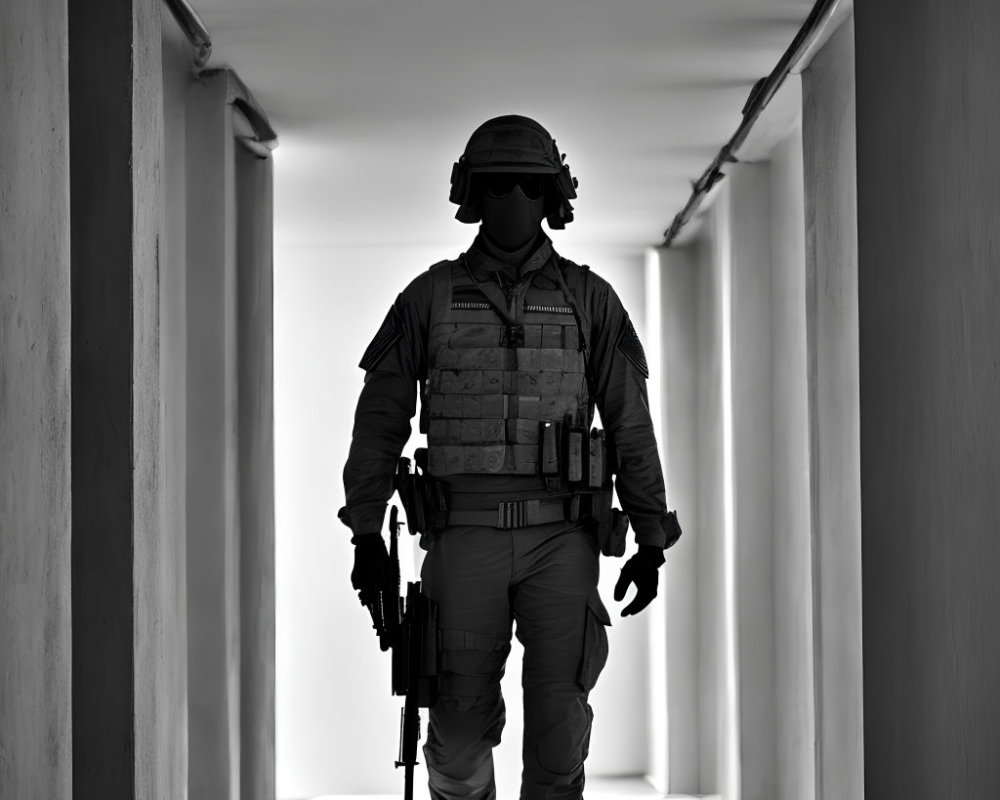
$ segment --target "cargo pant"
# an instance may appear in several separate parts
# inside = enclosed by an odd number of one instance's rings
[[[553,531],[552,525],[510,530],[476,527],[452,527],[436,537],[424,561],[421,576],[425,593],[438,604],[441,657],[440,697],[431,711],[424,753],[433,800],[493,800],[496,796],[492,750],[499,742],[506,717],[500,683],[510,646],[513,622],[524,651],[522,686],[524,709],[523,766],[521,800],[580,799],[593,715],[587,698],[606,662],[608,613],[598,594],[599,553],[595,537],[576,526]]]

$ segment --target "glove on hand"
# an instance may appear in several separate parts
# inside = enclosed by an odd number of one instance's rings
[[[351,540],[355,544],[354,565],[351,575],[352,586],[358,591],[363,604],[384,585],[390,573],[391,565],[388,553],[381,533],[354,535]]]
[[[630,584],[635,584],[637,591],[635,598],[623,610],[620,616],[624,617],[637,613],[646,607],[657,595],[658,569],[665,561],[662,548],[652,545],[639,545],[638,552],[630,558],[622,568],[620,577],[614,589],[614,601],[621,601],[625,596]]]

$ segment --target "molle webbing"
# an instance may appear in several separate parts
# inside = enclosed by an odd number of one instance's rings
[[[562,289],[542,289],[532,286],[515,295],[514,304],[500,311],[479,292],[481,287],[460,270],[438,269],[430,324],[428,348],[428,377],[425,394],[430,473],[437,476],[486,473],[518,475],[542,474],[540,430],[544,422],[570,422],[584,428],[588,425],[589,405],[585,358],[576,316]]]

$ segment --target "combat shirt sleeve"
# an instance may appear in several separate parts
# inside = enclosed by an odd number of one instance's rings
[[[412,281],[397,298],[361,359],[360,365],[366,372],[355,414],[352,440],[343,476],[347,503],[338,516],[356,534],[381,532],[387,503],[393,492],[393,478],[398,460],[411,432],[411,421],[416,412],[418,382],[426,375],[425,343],[431,293],[427,272]]]
[[[604,427],[617,452],[618,468],[615,485],[619,500],[630,519],[637,543],[665,547],[671,546],[680,534],[672,517],[668,517],[663,475],[649,408],[646,381],[649,374],[644,352],[633,325],[616,293],[606,281],[590,272],[587,276],[588,290],[588,306],[591,316],[591,334],[589,367],[596,402]]]

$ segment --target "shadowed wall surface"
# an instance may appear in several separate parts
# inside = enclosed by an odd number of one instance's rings
[[[155,0],[108,0],[99,8],[72,3],[69,11],[72,255],[73,685],[73,791],[76,796],[150,797],[175,796],[183,790],[180,754],[168,746],[176,737],[180,660],[175,657],[175,584],[168,561],[170,541],[163,526],[162,412],[160,372],[160,282],[163,133],[160,3]]]
[[[944,4],[921,0],[914,2],[859,3],[856,11],[862,516],[863,548],[865,790],[870,798],[998,797],[1000,792],[996,739],[1000,716],[1000,639],[996,634],[1000,592],[996,566],[1000,563],[1000,368],[1000,272],[997,268],[1000,230],[1000,162],[995,155],[1000,108],[996,101],[996,77],[1000,70],[1000,6],[991,0]]]
[[[849,16],[822,45],[801,78],[788,79],[746,160],[729,168],[695,244],[659,251],[668,488],[689,534],[669,555],[666,571],[669,792],[718,792],[745,800],[861,797],[861,600],[859,438],[852,26]],[[685,734],[698,745],[679,747],[676,740]]]
[[[816,797],[825,800],[863,796],[862,619],[860,449],[858,382],[857,223],[857,194],[855,117],[854,36],[853,17],[844,22],[802,75],[806,256],[805,284],[810,414],[810,511],[812,523],[813,604],[815,742],[799,740],[798,745],[814,753]],[[799,796],[804,796],[804,784],[798,783]]]
[[[0,5],[0,288],[0,799],[69,798],[71,789],[70,468],[70,281],[68,77],[65,71],[67,16],[66,3],[8,0]]]

